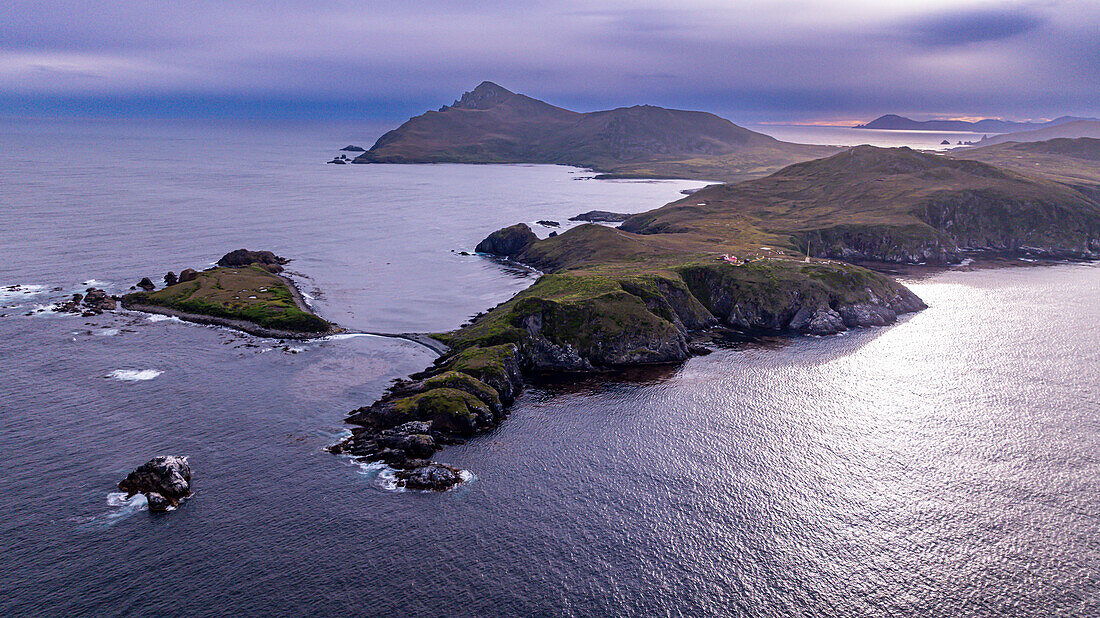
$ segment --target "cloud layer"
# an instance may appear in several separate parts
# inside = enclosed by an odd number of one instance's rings
[[[563,105],[589,109],[643,102],[712,110],[738,120],[788,120],[866,117],[888,112],[922,115],[992,115],[1032,117],[1099,112],[1093,98],[1100,87],[1100,7],[1090,1],[1012,3],[966,0],[825,2],[821,0],[726,2],[699,0],[600,3],[560,0],[532,3],[449,0],[254,3],[231,0],[172,3],[77,1],[38,2],[10,0],[0,10],[0,104],[12,111],[31,106],[135,109],[165,105],[181,113],[219,106],[257,115],[307,115],[323,109],[328,114],[398,116],[446,103],[484,79]]]

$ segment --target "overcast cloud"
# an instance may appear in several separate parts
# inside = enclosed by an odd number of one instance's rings
[[[217,109],[243,115],[301,116],[315,113],[396,118],[447,103],[485,79],[557,104],[585,110],[640,103],[706,109],[739,121],[864,119],[888,112],[914,115],[1048,117],[1066,113],[1100,115],[1100,4],[1090,0],[1030,2],[944,1],[849,1],[782,0],[769,2],[586,2],[562,0],[534,3],[483,1],[250,2],[227,0],[178,3],[8,0],[0,10],[0,107],[14,114],[33,109],[146,111],[165,108],[179,114]]]

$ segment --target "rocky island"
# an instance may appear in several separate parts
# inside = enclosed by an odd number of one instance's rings
[[[165,276],[166,287],[156,291],[145,289],[124,295],[121,299],[123,308],[175,316],[196,323],[223,325],[263,337],[288,338],[313,338],[339,332],[338,327],[313,314],[291,281],[279,275],[288,261],[269,251],[251,251],[240,249],[223,256],[215,267],[202,271],[184,269],[177,278],[172,272]]]
[[[118,488],[127,493],[128,498],[140,493],[146,496],[150,510],[154,512],[166,512],[179,505],[181,501],[191,495],[191,469],[187,457],[177,456],[158,456],[134,470],[124,479],[118,483]]]

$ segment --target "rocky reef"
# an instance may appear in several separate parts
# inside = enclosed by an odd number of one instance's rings
[[[89,317],[100,314],[105,311],[115,310],[117,303],[117,299],[98,288],[91,287],[86,289],[85,294],[74,294],[70,300],[57,304],[55,308],[59,312],[78,313],[85,317]]]
[[[163,512],[178,506],[181,500],[191,495],[191,470],[187,457],[177,456],[158,456],[145,463],[129,474],[125,479],[118,483],[118,488],[130,497],[140,493],[146,496],[151,511]]]

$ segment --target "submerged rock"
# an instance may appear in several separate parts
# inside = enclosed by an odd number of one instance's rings
[[[118,484],[120,490],[127,492],[129,498],[141,492],[149,501],[150,510],[161,512],[178,505],[180,500],[191,495],[191,470],[187,457],[177,456],[158,456],[139,467]]]
[[[560,227],[561,223],[556,221],[550,220],[538,220],[537,223],[542,226],[547,227]]]

